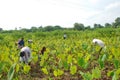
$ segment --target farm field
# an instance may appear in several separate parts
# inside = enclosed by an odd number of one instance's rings
[[[10,32],[0,33],[0,80],[51,80],[120,80],[120,30],[118,27],[117,29],[113,28],[103,28],[105,29],[87,30],[83,31],[67,30],[61,30],[49,32],[33,32],[35,33],[30,32],[28,33],[24,31],[16,31]],[[17,50],[17,46],[15,44],[16,41],[23,36],[25,40],[25,45],[30,47],[32,52],[32,60],[30,65],[24,64],[19,62],[19,50]],[[100,55],[98,55],[98,52],[100,48],[98,45],[94,46],[91,41],[95,38],[101,39],[105,43],[106,47],[101,51]],[[40,55],[41,59],[41,60],[38,59],[38,55],[39,49],[40,51],[44,45],[46,48],[44,55]],[[34,43],[28,44],[27,40],[32,38],[33,42]],[[68,38],[64,39],[63,38],[63,34],[66,33]]]

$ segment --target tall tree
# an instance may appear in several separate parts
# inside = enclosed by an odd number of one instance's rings
[[[98,28],[98,26],[95,22],[94,27],[94,28]]]
[[[102,28],[105,27],[100,24],[96,24],[95,22],[94,27],[95,28]]]
[[[54,27],[52,26],[46,26],[44,27],[45,31],[53,31],[54,29]]]
[[[0,31],[3,31],[2,27],[1,29],[0,27]]]
[[[37,27],[33,26],[32,26],[30,30],[33,32],[37,31]]]
[[[74,25],[74,29],[77,30],[84,30],[84,24],[80,23],[75,23]]]
[[[91,29],[91,27],[90,26],[86,26],[85,29]]]
[[[106,27],[111,27],[111,24],[109,23],[105,23],[105,27],[108,28]]]
[[[58,30],[62,29],[62,27],[58,25],[54,26],[55,31],[56,30]]]
[[[115,25],[114,23],[115,27],[119,27],[120,25],[120,17],[117,17],[115,20]]]

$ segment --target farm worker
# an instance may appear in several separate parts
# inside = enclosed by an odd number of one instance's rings
[[[17,42],[18,46],[18,49],[22,49],[20,48],[24,47],[25,43],[24,45],[24,38],[22,38]]]
[[[30,39],[29,38],[28,43],[32,43],[34,41]]]
[[[20,55],[20,61],[26,63],[28,63],[31,57],[31,52],[30,48],[26,46],[26,47],[21,48]]]
[[[101,47],[99,51],[100,54],[101,51],[105,46],[104,42],[102,40],[98,39],[93,39],[93,41],[92,41],[95,45],[99,45]]]
[[[45,48],[44,46],[40,52],[42,55],[43,55],[46,50],[46,46]]]
[[[43,47],[42,48],[38,53],[39,55],[38,54],[38,59],[40,59],[40,54],[42,54],[43,55],[46,50],[46,47],[45,46]]]
[[[66,39],[67,37],[66,33],[64,33],[63,38]]]

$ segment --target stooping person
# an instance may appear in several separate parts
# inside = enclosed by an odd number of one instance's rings
[[[21,48],[20,55],[20,62],[28,63],[31,57],[31,52],[30,48],[26,46],[26,47]]]
[[[29,39],[28,42],[29,44],[33,43],[33,40]]]
[[[63,38],[64,39],[68,38],[67,37],[66,33],[64,33]]]
[[[100,46],[99,55],[100,53],[105,46],[104,42],[102,40],[98,39],[93,39],[93,41],[92,41],[94,45],[99,45]]]

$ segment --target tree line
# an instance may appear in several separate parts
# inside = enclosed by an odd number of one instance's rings
[[[37,27],[33,26],[33,27],[30,28],[32,29],[21,28],[20,30],[28,32],[42,31],[48,31],[61,30],[69,29],[72,30],[80,30],[78,31],[89,29],[87,30],[91,30],[99,28],[119,28],[120,26],[120,17],[117,17],[114,22],[110,24],[111,23],[105,23],[105,25],[104,26],[100,24],[96,24],[96,22],[93,27],[89,26],[84,26],[84,24],[80,23],[76,23],[78,22],[74,23],[74,27],[72,28],[64,28],[58,25],[54,26],[49,26],[51,25],[47,26],[43,27],[44,26]],[[4,31],[1,27],[0,30],[0,31]],[[17,28],[14,29],[17,30]]]

